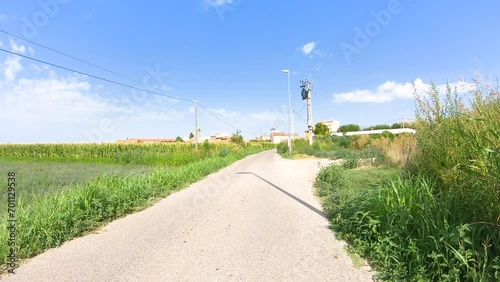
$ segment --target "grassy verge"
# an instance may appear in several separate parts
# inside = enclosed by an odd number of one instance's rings
[[[365,169],[354,172],[333,166],[322,170],[318,176],[316,184],[317,190],[322,197],[323,205],[339,238],[348,241],[351,249],[369,260],[372,267],[379,271],[376,278],[386,281],[500,281],[500,256],[496,253],[500,245],[498,234],[493,233],[482,224],[471,224],[464,221],[456,206],[457,198],[450,194],[436,194],[434,183],[424,178],[400,178],[397,173],[382,174],[387,176],[386,181],[375,185],[366,185],[374,171],[360,172]],[[353,183],[364,183],[360,187]]]
[[[28,258],[36,255],[49,248],[57,246],[74,237],[82,234],[126,214],[145,208],[155,200],[166,196],[195,182],[246,156],[262,151],[262,147],[252,146],[242,150],[234,151],[193,162],[186,165],[173,168],[159,168],[150,174],[123,177],[117,176],[105,176],[57,193],[38,198],[27,205],[19,200],[16,213],[17,219],[16,234],[17,248],[16,253],[18,259]],[[0,227],[0,242],[7,242],[8,234],[6,216]],[[9,253],[8,244],[0,244],[0,255],[4,264]]]
[[[120,165],[88,163],[35,162],[27,160],[22,160],[10,161],[0,160],[0,175],[7,175],[8,171],[12,171],[16,172],[17,178],[17,186],[23,189],[17,189],[16,198],[21,199],[24,204],[27,205],[41,197],[53,194],[59,193],[64,190],[73,188],[76,185],[82,185],[99,177],[107,176],[130,177],[151,173],[155,169],[153,166],[139,165]],[[0,215],[7,214],[7,205],[0,205]],[[2,194],[2,199],[6,201],[7,194]]]
[[[373,144],[389,144],[383,150],[393,163],[405,168],[406,174],[393,178],[372,171],[347,170],[341,167],[329,167],[322,170],[317,177],[316,186],[319,195],[323,197],[322,203],[339,237],[348,241],[352,249],[368,259],[378,273],[376,278],[387,281],[500,281],[500,95],[497,89],[478,83],[472,93],[471,104],[464,104],[458,94],[449,87],[444,97],[434,84],[423,96],[416,95],[418,120],[416,138],[407,138],[389,142],[365,139]],[[385,178],[390,181],[377,181]],[[375,185],[371,179],[376,179]]]

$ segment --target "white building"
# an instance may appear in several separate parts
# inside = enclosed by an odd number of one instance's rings
[[[357,135],[376,134],[381,134],[385,131],[387,131],[393,134],[408,133],[412,133],[412,134],[416,132],[416,130],[408,128],[401,128],[399,129],[391,129],[371,130],[359,131],[347,132],[345,133],[346,136]],[[331,135],[339,136],[343,136],[344,134],[342,133],[334,133]]]
[[[325,125],[329,128],[331,134],[337,132],[340,126],[340,122],[336,120],[329,120],[327,121],[322,121],[318,122],[321,123]]]
[[[271,134],[270,139],[271,142],[275,144],[278,144],[282,142],[288,142],[289,137],[288,133],[284,132],[274,132],[274,130]],[[299,136],[297,133],[293,133],[292,136],[292,140],[300,137]]]

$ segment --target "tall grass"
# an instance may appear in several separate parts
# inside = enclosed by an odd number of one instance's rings
[[[457,89],[448,88],[444,96],[433,83],[426,93],[415,93],[418,120],[417,124],[416,147],[412,144],[406,167],[410,176],[380,185],[375,189],[362,189],[354,192],[347,188],[338,187],[338,181],[334,180],[330,185],[321,184],[322,195],[325,195],[324,206],[332,220],[332,224],[338,235],[350,242],[353,248],[367,257],[378,271],[377,278],[390,281],[500,281],[500,96],[498,90],[480,81],[476,81],[475,89],[471,91],[470,103],[464,102]],[[331,176],[327,179],[336,179],[344,173],[340,170],[335,170],[336,176]],[[325,178],[318,177],[317,183],[323,183]],[[387,142],[386,149],[392,143],[384,139],[380,143]]]
[[[7,175],[8,172],[13,171],[17,174],[16,185],[20,188],[16,190],[16,197],[28,206],[31,202],[35,202],[40,198],[52,194],[59,193],[64,190],[71,189],[78,184],[82,185],[99,177],[115,175],[121,177],[130,177],[148,174],[155,170],[155,166],[145,165],[119,165],[88,163],[43,162],[13,161],[0,161],[0,175]],[[7,205],[0,205],[0,215],[7,214]],[[6,203],[8,194],[0,193],[0,201]]]
[[[471,222],[486,222],[495,226],[500,226],[500,95],[498,91],[480,81],[476,81],[476,87],[471,91],[472,97],[469,105],[465,104],[458,95],[456,90],[448,88],[443,102],[439,101],[440,93],[434,85],[425,95],[416,95],[418,109],[417,113],[419,118],[417,140],[419,149],[413,167],[415,173],[424,174],[438,182],[438,188],[444,192],[455,193],[460,199],[457,203],[462,214]]]
[[[349,241],[354,249],[369,258],[372,265],[379,272],[376,278],[391,281],[498,281],[500,277],[500,257],[496,251],[500,244],[498,235],[492,237],[481,225],[464,223],[462,216],[457,212],[455,202],[456,198],[453,194],[443,195],[437,194],[432,182],[423,178],[401,179],[384,184],[377,189],[367,189],[346,195],[342,189],[332,192],[325,202],[325,207],[332,217],[332,223],[340,238]]]

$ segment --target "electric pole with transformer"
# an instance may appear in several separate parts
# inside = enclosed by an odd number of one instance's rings
[[[309,144],[312,145],[313,141],[313,134],[312,113],[312,106],[311,99],[312,85],[307,79],[302,81],[301,80],[301,85],[300,87],[302,88],[301,92],[302,100],[307,100],[307,112],[308,118],[307,116],[308,130],[308,134]]]

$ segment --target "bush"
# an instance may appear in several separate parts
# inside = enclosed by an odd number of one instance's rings
[[[478,221],[491,223],[496,226],[500,225],[500,184],[500,96],[497,90],[493,90],[480,82],[476,82],[476,89],[472,92],[473,96],[471,106],[465,105],[458,96],[457,92],[448,87],[444,103],[440,99],[440,93],[435,85],[424,95],[415,94],[418,107],[418,122],[417,139],[418,149],[412,169],[417,173],[424,174],[437,181],[442,192],[458,193],[460,197],[461,213],[469,222]]]
[[[340,198],[342,195],[346,194],[350,187],[350,181],[343,172],[345,169],[337,165],[332,164],[330,166],[322,168],[319,173],[316,179],[315,186],[317,190],[318,196],[326,198],[323,203],[325,210],[327,214],[331,215],[335,214],[338,210],[338,206]]]
[[[345,148],[350,148],[351,146],[351,138],[347,136],[332,136],[332,140],[334,144],[340,147]]]
[[[343,164],[342,162],[342,167],[346,169],[353,169],[358,167],[360,162],[360,158],[356,155],[354,155],[344,160]]]
[[[391,126],[387,125],[374,125],[376,126],[371,126],[364,129],[365,130],[376,130],[391,129]]]
[[[277,145],[277,152],[282,155],[283,154],[288,154],[289,150],[289,148],[287,142],[282,142]]]
[[[355,124],[347,124],[339,127],[338,132],[340,132],[344,133],[349,132],[360,131],[361,129],[359,125]]]

